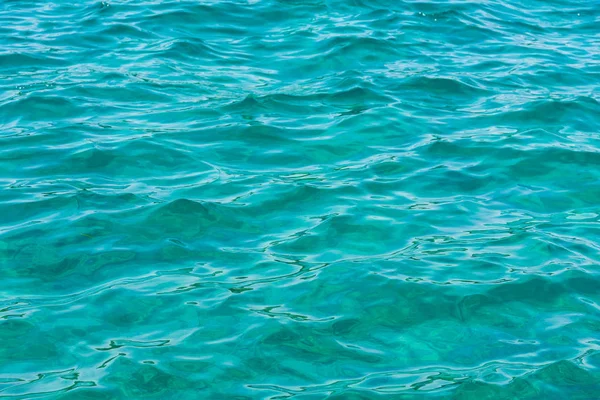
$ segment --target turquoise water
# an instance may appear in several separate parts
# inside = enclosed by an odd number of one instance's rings
[[[600,393],[600,1],[594,0],[387,1],[383,0],[127,1],[94,2],[1,0],[0,11],[0,399],[424,399],[599,399]]]

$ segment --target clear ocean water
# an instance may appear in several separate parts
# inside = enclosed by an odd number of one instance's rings
[[[0,0],[0,399],[600,399],[600,1],[554,0],[414,1],[396,0],[115,1]]]

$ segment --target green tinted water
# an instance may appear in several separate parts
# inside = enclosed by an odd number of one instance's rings
[[[2,0],[0,12],[0,398],[113,399],[376,399],[597,399],[600,392],[600,277],[599,266],[600,136],[600,3],[596,1],[387,1],[383,0],[241,1],[168,1],[55,2]]]

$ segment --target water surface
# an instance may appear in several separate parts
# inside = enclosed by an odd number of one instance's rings
[[[0,398],[21,399],[335,399],[597,399],[600,392],[600,2],[594,0],[403,1],[399,0],[116,1],[63,1],[0,0]]]

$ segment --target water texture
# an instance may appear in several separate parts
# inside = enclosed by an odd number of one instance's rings
[[[600,0],[408,1],[404,0],[106,1],[0,0],[0,398],[13,399],[544,399],[599,399],[600,387]]]

